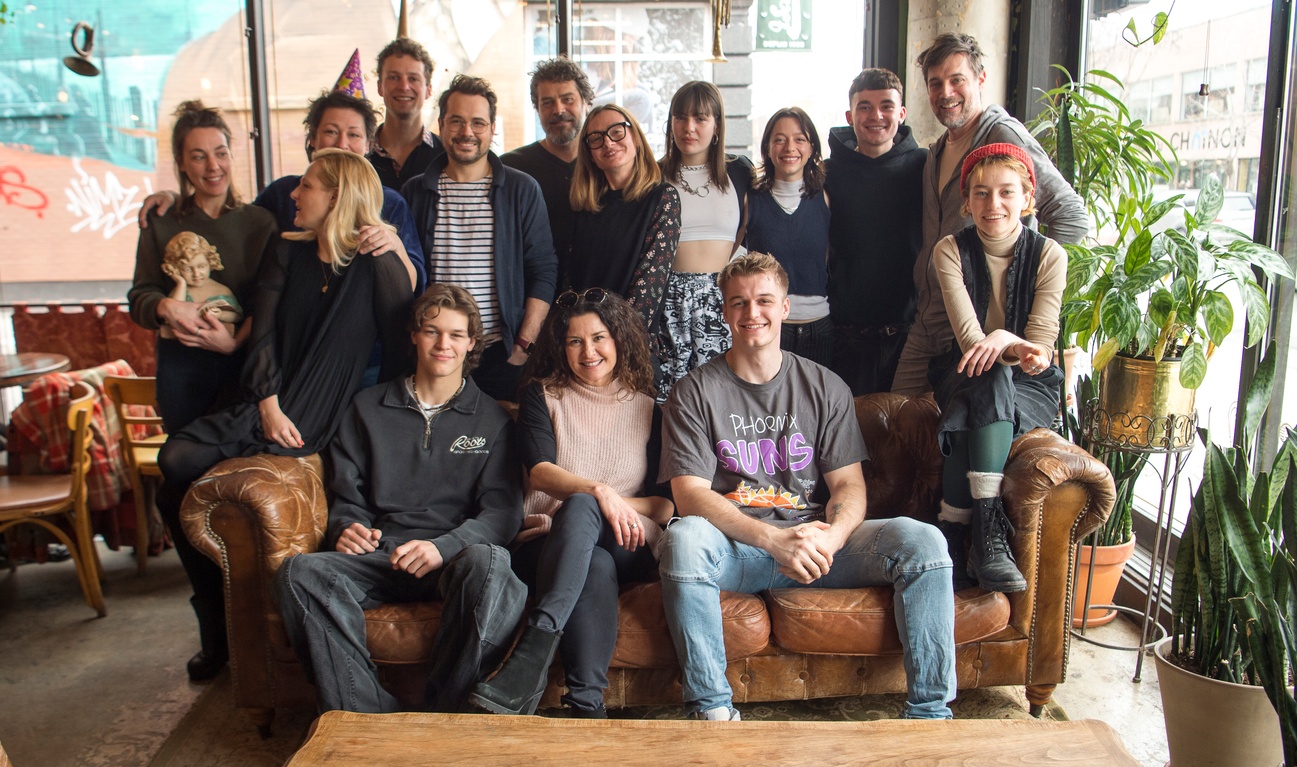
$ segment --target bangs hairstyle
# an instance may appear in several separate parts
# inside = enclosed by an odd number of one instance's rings
[[[412,334],[420,331],[425,320],[436,317],[445,309],[455,310],[465,315],[468,321],[468,333],[474,344],[473,348],[466,354],[462,372],[466,377],[477,367],[484,349],[484,331],[477,303],[468,291],[459,286],[445,283],[434,283],[415,301],[408,329]]]
[[[569,365],[566,354],[568,328],[572,318],[587,314],[595,314],[607,328],[617,350],[617,359],[612,374],[628,392],[655,396],[654,378],[644,321],[625,299],[608,291],[602,302],[589,302],[581,298],[570,308],[552,305],[529,358],[522,385],[538,382],[555,397],[561,397],[564,390],[571,387],[576,378]]]
[[[395,228],[381,219],[383,196],[382,186],[375,171],[368,161],[360,155],[338,148],[325,148],[315,152],[307,172],[314,168],[318,179],[325,189],[336,192],[336,202],[327,215],[319,231],[288,232],[281,235],[284,239],[299,241],[318,240],[321,247],[328,256],[335,274],[352,261],[359,243],[359,228],[376,224],[394,232]]]
[[[178,217],[193,210],[195,188],[182,170],[184,155],[184,142],[190,132],[197,128],[215,128],[224,135],[228,149],[232,134],[219,109],[205,106],[200,100],[189,100],[179,104],[174,113],[175,120],[171,137],[171,144],[176,175],[178,180],[180,201],[175,207],[175,215]],[[225,201],[222,205],[222,211],[232,210],[242,203],[231,178]]]
[[[672,98],[665,134],[666,148],[661,164],[663,175],[667,180],[680,181],[683,162],[682,153],[675,143],[672,130],[676,118],[712,116],[715,124],[714,142],[708,148],[707,164],[709,180],[723,192],[729,190],[729,179],[725,164],[725,119],[723,101],[719,90],[712,83],[701,81],[691,81],[680,87]]]
[[[781,109],[771,116],[765,127],[760,145],[761,165],[753,170],[753,187],[757,190],[765,191],[771,188],[775,175],[768,170],[774,168],[770,148],[770,143],[776,125],[782,118],[791,118],[798,122],[800,132],[805,134],[812,147],[812,153],[803,171],[803,187],[801,198],[807,199],[820,194],[824,189],[825,173],[822,156],[822,145],[816,129],[809,115],[802,109],[796,106]]]
[[[564,55],[540,62],[531,74],[530,87],[531,101],[534,109],[538,109],[538,84],[543,83],[554,83],[573,82],[581,98],[588,107],[594,103],[594,91],[583,69]]]
[[[325,111],[329,109],[348,109],[359,115],[363,121],[367,144],[372,144],[377,128],[377,114],[369,101],[351,95],[343,91],[332,91],[322,92],[320,96],[309,103],[308,111],[303,123],[306,128],[306,149],[308,160],[312,158],[314,152],[313,143]]]
[[[973,184],[979,183],[986,170],[994,168],[1006,168],[1013,171],[1020,177],[1024,194],[1031,195],[1031,201],[1022,209],[1022,216],[1034,215],[1036,211],[1035,206],[1035,191],[1027,166],[1017,158],[1006,155],[991,155],[978,161],[969,172],[967,189],[964,194],[964,204],[961,213],[967,218],[970,213],[967,205]]]
[[[750,252],[729,262],[717,275],[717,283],[724,299],[725,290],[730,280],[740,277],[764,274],[770,275],[780,287],[786,297],[788,293],[789,279],[787,274],[783,267],[772,255],[760,252]]]
[[[926,81],[930,69],[940,65],[953,55],[961,54],[965,55],[973,75],[978,77],[983,71],[983,51],[975,38],[968,34],[946,32],[938,35],[930,46],[919,54],[916,61]]]
[[[628,203],[641,199],[661,183],[662,175],[645,135],[634,116],[623,107],[613,104],[597,106],[587,115],[579,141],[579,150],[569,198],[570,204],[574,211],[600,212],[599,199],[610,189],[605,174],[594,162],[592,150],[587,146],[584,139],[590,131],[590,125],[596,116],[606,111],[616,112],[622,119],[630,124],[628,132],[637,151],[629,184],[622,190],[623,197]]]
[[[899,96],[898,107],[904,104],[904,88],[898,76],[893,72],[884,68],[868,68],[863,70],[853,80],[849,88],[849,104],[856,93],[867,90],[871,91],[893,89],[897,91]]]

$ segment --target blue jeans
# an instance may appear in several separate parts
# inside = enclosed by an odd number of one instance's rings
[[[445,713],[468,712],[467,693],[503,661],[524,611],[527,589],[510,570],[508,551],[498,546],[477,543],[466,547],[439,570],[419,578],[391,567],[392,541],[382,540],[376,552],[360,555],[326,551],[295,556],[285,561],[274,578],[271,590],[284,621],[284,629],[310,681],[316,686],[319,711],[340,710],[368,713],[388,713],[401,710],[398,700],[381,686],[367,646],[364,610],[391,602],[425,601],[439,597],[445,602],[433,646],[425,702],[429,710]]]
[[[801,584],[778,572],[778,562],[765,550],[732,540],[701,517],[686,517],[671,524],[661,554],[660,572],[667,621],[681,666],[684,701],[691,712],[731,705],[733,695],[725,676],[726,665],[719,592],[755,593],[769,589],[797,587],[850,588],[890,585],[895,589],[895,618],[903,646],[903,661],[907,679],[907,699],[903,715],[908,718],[951,718],[948,702],[956,696],[956,678],[954,662],[954,608],[950,560],[944,538],[936,527],[906,517],[864,521],[835,555],[831,572],[811,584]]]

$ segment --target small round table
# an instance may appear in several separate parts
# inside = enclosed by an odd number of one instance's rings
[[[30,352],[26,353],[0,355],[0,388],[23,386],[46,374],[67,370],[70,366],[70,359],[63,354]]]

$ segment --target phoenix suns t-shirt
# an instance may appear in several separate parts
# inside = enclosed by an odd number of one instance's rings
[[[867,451],[854,414],[853,400],[846,384],[827,368],[785,351],[779,373],[770,381],[762,384],[749,383],[733,373],[723,354],[700,367],[676,384],[663,408],[663,450],[658,481],[664,483],[677,476],[695,476],[710,480],[712,489],[726,497],[748,515],[777,525],[794,524],[823,518],[823,474],[867,458]]]

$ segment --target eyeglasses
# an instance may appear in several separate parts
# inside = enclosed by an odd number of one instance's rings
[[[589,149],[594,150],[601,148],[607,140],[615,142],[620,141],[625,138],[631,125],[627,120],[613,124],[603,131],[592,131],[583,136],[583,141]]]
[[[583,302],[591,304],[600,304],[606,299],[608,292],[602,288],[592,287],[578,294],[577,292],[569,290],[561,294],[556,298],[555,303],[558,306],[569,309],[574,307],[579,302]]]
[[[492,126],[489,121],[479,118],[467,121],[459,117],[451,117],[445,120],[445,125],[453,135],[462,132],[466,125],[475,134],[483,134]]]

